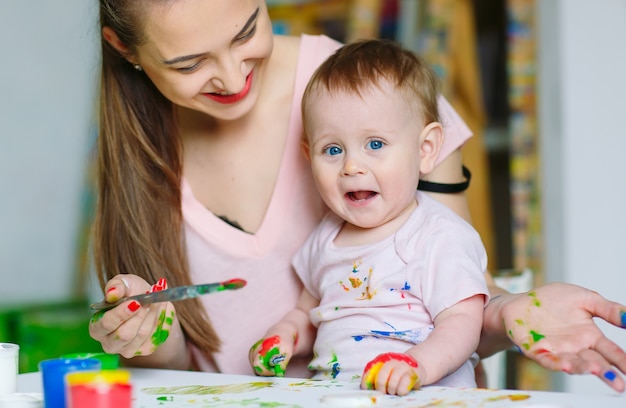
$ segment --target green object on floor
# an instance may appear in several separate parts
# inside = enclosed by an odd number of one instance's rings
[[[33,306],[32,308],[25,308],[18,313],[16,320],[16,335],[15,342],[20,345],[20,353],[19,368],[22,373],[38,371],[38,364],[41,360],[54,358],[71,353],[102,353],[101,345],[89,336],[88,327],[91,316],[87,303],[79,302],[75,303],[47,304]]]

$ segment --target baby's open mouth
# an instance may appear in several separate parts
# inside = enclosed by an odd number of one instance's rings
[[[370,199],[376,196],[379,193],[377,193],[373,191],[356,191],[354,192],[349,192],[346,194],[347,198],[353,201],[362,201]]]

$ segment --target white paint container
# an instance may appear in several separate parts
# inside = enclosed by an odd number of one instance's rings
[[[43,408],[43,394],[39,393],[15,393],[7,395],[0,396],[0,408]]]
[[[19,347],[17,344],[9,343],[0,343],[0,396],[16,393],[17,389],[18,364],[19,358]]]

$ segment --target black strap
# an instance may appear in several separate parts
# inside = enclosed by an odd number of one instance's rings
[[[446,183],[439,183],[420,180],[418,186],[418,190],[428,192],[450,194],[455,193],[459,193],[465,191],[469,186],[471,178],[471,173],[467,167],[463,166],[462,169],[463,175],[466,179],[466,181],[459,183],[454,183],[450,184]]]

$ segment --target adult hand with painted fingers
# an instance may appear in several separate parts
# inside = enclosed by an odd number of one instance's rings
[[[365,367],[360,385],[361,389],[376,390],[389,394],[402,396],[407,394],[412,390],[421,388],[421,383],[420,379],[425,375],[423,369],[413,357],[407,354],[401,353],[385,353],[379,355],[368,363]]]
[[[284,336],[277,335],[273,335],[262,339],[255,343],[251,348],[249,352],[249,357],[250,363],[254,370],[255,374],[262,376],[271,376],[284,377],[287,366],[293,354],[294,348],[294,341],[283,341]]]
[[[565,283],[552,283],[522,294],[507,294],[494,298],[485,311],[486,318],[493,319],[499,317],[509,338],[523,354],[547,369],[574,374],[592,374],[596,376],[616,391],[623,392],[626,384],[619,372],[626,373],[626,353],[615,343],[606,337],[593,320],[594,316],[619,327],[626,328],[626,307],[618,303],[607,300],[598,293],[579,286]]]
[[[115,354],[119,354],[127,360],[129,365],[133,365],[132,358],[150,356],[149,361],[144,359],[141,365],[174,368],[188,368],[190,364],[189,359],[180,357],[187,355],[180,325],[175,316],[175,308],[171,302],[165,302],[142,306],[138,301],[130,300],[119,305],[112,309],[95,313],[90,322],[89,329],[91,337],[100,342],[105,352]],[[166,279],[160,279],[156,284],[151,285],[136,275],[125,274],[113,277],[105,286],[105,301],[114,302],[123,297],[163,290],[167,287]]]

